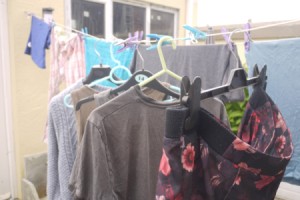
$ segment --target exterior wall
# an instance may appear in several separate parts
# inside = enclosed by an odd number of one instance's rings
[[[1,0],[0,3],[0,112],[0,143],[1,141],[0,150],[0,156],[1,160],[0,169],[0,196],[9,193],[13,196],[15,196],[16,190],[16,180],[14,152],[14,143],[12,131],[12,112],[11,97],[10,82],[11,84],[10,76],[9,53],[8,28],[7,5],[7,0]]]
[[[47,150],[47,145],[43,141],[43,134],[46,121],[47,109],[48,84],[49,80],[49,52],[47,52],[47,69],[45,70],[39,69],[33,62],[30,56],[24,54],[24,52],[30,29],[31,20],[26,16],[25,11],[32,12],[38,17],[42,17],[42,7],[50,7],[54,8],[54,18],[59,23],[63,23],[64,15],[64,4],[62,0],[37,0],[8,0],[9,35],[11,72],[12,95],[13,123],[13,132],[15,140],[15,154],[18,188],[18,197],[21,197],[21,180],[24,174],[24,168],[23,159],[24,155],[38,153]]]

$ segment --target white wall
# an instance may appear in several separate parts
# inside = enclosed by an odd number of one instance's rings
[[[219,25],[238,24],[242,24],[246,23],[250,18],[253,23],[262,22],[266,22],[286,20],[300,19],[299,4],[299,0],[286,0],[282,1],[276,0],[228,0],[224,1],[220,0],[198,0],[199,6],[199,13],[198,26],[204,26],[208,25],[213,26]]]
[[[16,180],[15,161],[13,143],[12,120],[12,116],[10,84],[10,70],[9,59],[8,30],[7,7],[7,0],[0,0],[0,194],[10,193],[14,198],[16,193]]]

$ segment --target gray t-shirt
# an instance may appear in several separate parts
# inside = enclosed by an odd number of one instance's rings
[[[155,194],[159,164],[162,153],[162,145],[165,129],[166,108],[175,104],[173,103],[167,103],[163,104],[145,95],[137,85],[102,106],[94,110],[90,115],[86,124],[84,135],[78,151],[70,180],[69,188],[76,199],[119,200],[127,199],[134,200],[151,200],[155,199]]]
[[[162,140],[164,135],[165,121],[165,108],[170,104],[162,105],[156,104],[156,101],[143,94],[138,85],[123,93],[106,104],[94,110],[90,115],[87,122],[84,135],[78,151],[70,180],[70,188],[76,198],[104,200],[119,199],[141,200],[142,199],[154,200],[158,168],[162,152]]]
[[[202,89],[208,89],[226,84],[228,80],[231,70],[241,66],[241,64],[235,47],[233,51],[234,55],[229,49],[227,45],[221,44],[215,45],[204,45],[182,46],[177,46],[176,50],[173,50],[171,46],[163,46],[162,48],[168,69],[181,76],[188,76],[192,80],[197,76],[201,76]],[[158,55],[157,50],[146,50],[147,46],[140,46],[139,50],[144,60],[144,69],[156,73],[162,69],[160,60]],[[221,96],[220,99],[225,103],[229,101],[242,101],[244,98],[244,94],[243,90],[237,90]],[[131,70],[134,71],[141,70],[143,66],[140,56],[136,54],[131,65]],[[163,75],[157,79],[179,87],[181,83],[169,75]]]

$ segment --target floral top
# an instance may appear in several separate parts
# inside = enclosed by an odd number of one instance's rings
[[[165,137],[163,147],[163,153],[160,164],[159,171],[156,194],[156,200],[218,200],[222,199],[239,200],[245,200],[274,199],[286,167],[291,157],[293,150],[291,135],[281,114],[277,107],[263,89],[257,86],[254,90],[248,103],[237,135],[235,135],[218,119],[202,109],[199,112],[199,120],[198,127],[191,131],[185,131],[182,127],[182,123],[173,124],[172,128],[166,127],[166,136],[173,135],[168,130],[176,130],[175,125],[181,132],[181,136],[177,137]],[[167,121],[179,115],[185,115],[188,109],[182,108],[181,114],[177,110],[176,115],[168,115]]]

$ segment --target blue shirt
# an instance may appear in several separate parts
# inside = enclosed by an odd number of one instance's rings
[[[94,38],[89,37],[85,37],[84,42],[85,40],[85,50],[86,70],[86,74],[88,75],[94,65],[98,65],[101,63],[104,65],[108,65],[113,68],[114,67],[118,66],[118,63],[114,61],[110,52],[110,45],[112,44],[113,46],[113,55],[116,60],[120,62],[120,65],[124,66],[128,68],[130,65],[134,55],[134,50],[129,48],[123,51],[124,52],[117,53],[117,50],[121,48],[120,47],[113,44],[110,42],[100,41]],[[128,73],[123,70],[116,70],[115,75],[119,78],[123,80],[127,80],[129,78]],[[108,81],[104,82],[100,85],[114,87],[116,85]],[[100,57],[96,54],[95,48],[100,55]]]
[[[39,19],[34,16],[32,16],[31,27],[30,33],[26,47],[25,52],[25,54],[31,55],[31,57],[35,64],[39,67],[44,69],[46,68],[45,61],[45,49],[50,47],[50,40],[51,26],[43,21]]]
[[[300,61],[299,57],[300,53],[300,38],[295,39],[289,39],[260,42],[254,42],[250,44],[250,51],[246,55],[247,62],[249,69],[249,74],[252,76],[254,64],[258,64],[261,69],[266,63],[267,67],[267,74],[268,78],[266,91],[270,95],[281,111],[290,130],[292,135],[292,139],[294,146],[294,153],[286,169],[284,177],[286,181],[300,184],[300,124],[299,126],[300,118],[300,85],[299,81],[300,73]]]

